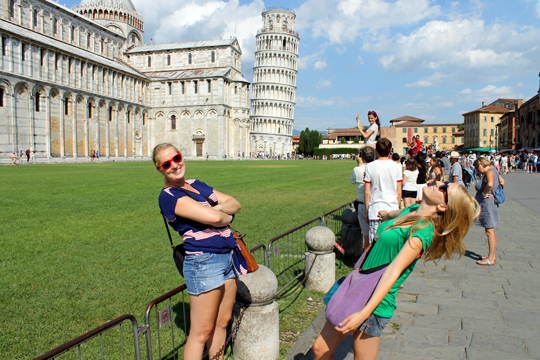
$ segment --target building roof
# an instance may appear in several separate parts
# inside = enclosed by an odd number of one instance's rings
[[[488,105],[481,108],[462,114],[464,116],[469,115],[475,113],[506,113],[511,110],[503,107],[497,106]]]
[[[455,126],[457,127],[463,123],[441,123],[439,124],[422,124],[422,126],[434,127],[439,126]]]
[[[456,132],[452,134],[452,136],[457,137],[463,137],[465,132],[466,131],[463,130]]]
[[[37,42],[50,47],[55,48],[83,59],[115,69],[142,78],[146,78],[146,76],[123,64],[109,59],[91,52],[44,35],[14,24],[4,21],[0,21],[0,29],[7,31],[28,39],[33,42]]]
[[[155,72],[151,72],[145,73],[151,80],[155,80],[157,81],[193,79],[215,77],[224,77],[229,75],[232,69],[230,66],[225,68],[213,68],[201,69],[183,70],[173,71]],[[236,73],[232,79],[234,81],[250,83],[239,73]]]
[[[292,140],[293,144],[298,144],[299,142],[300,136],[293,136]],[[326,135],[323,135],[323,139],[324,137]]]
[[[136,11],[136,10],[131,0],[82,0],[79,6],[98,8],[102,7],[106,8],[121,9],[127,9],[131,10]]]
[[[165,51],[177,50],[199,48],[211,47],[228,46],[232,45],[236,40],[235,36],[234,38],[215,40],[210,40],[194,42],[192,41],[184,43],[177,43],[154,45],[145,45],[136,47],[128,51],[127,54],[131,54],[144,52]]]
[[[397,123],[393,124],[393,126],[400,127],[410,126],[415,127],[420,127],[425,125],[421,123],[416,121],[404,121]],[[423,119],[422,121],[424,121]]]
[[[425,120],[409,116],[403,116],[401,117],[400,117],[390,120],[391,123],[393,123],[405,121],[419,122],[423,122]]]

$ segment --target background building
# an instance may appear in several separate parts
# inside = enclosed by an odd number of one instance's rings
[[[511,111],[515,111],[520,105],[523,100],[503,99],[499,99],[488,105],[482,103],[482,107],[480,108],[463,114],[464,120],[465,140],[464,149],[484,148],[491,149],[497,149],[499,138],[499,127],[497,126],[500,122],[502,117]]]
[[[75,161],[88,158],[91,152],[98,151],[101,158],[124,160],[148,157],[155,144],[165,141],[177,144],[186,157],[209,156],[217,159],[249,151],[249,83],[241,74],[241,51],[236,38],[163,45],[143,45],[144,23],[130,0],[85,0],[71,10],[49,0],[9,0],[0,3],[0,30],[2,50],[0,61],[0,160],[9,158],[13,152],[34,150],[38,161]]]
[[[277,9],[266,9],[262,14],[264,27],[257,32],[256,39],[256,46],[251,105],[251,153],[259,153],[259,152],[284,155],[292,153],[292,143],[298,58],[299,36],[294,30],[296,16],[291,10]]]
[[[423,119],[416,118],[409,116],[404,116],[391,120],[391,127],[383,127],[381,130],[381,137],[385,137],[392,141],[395,152],[404,155],[408,152],[408,145],[411,141],[413,136],[419,135],[421,143],[429,148],[435,144],[435,139],[437,139],[439,150],[444,151],[455,149],[463,143],[463,137],[458,134],[460,123],[432,124],[425,124]]]

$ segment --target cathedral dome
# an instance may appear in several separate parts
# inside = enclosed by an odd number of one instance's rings
[[[93,8],[105,8],[122,9],[131,10],[137,12],[131,0],[82,0],[78,7]]]

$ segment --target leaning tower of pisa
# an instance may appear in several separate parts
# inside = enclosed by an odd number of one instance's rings
[[[261,153],[259,152],[281,155],[286,155],[292,153],[292,143],[298,58],[299,35],[294,30],[296,14],[289,9],[272,8],[262,11],[264,27],[258,30],[256,37],[256,46],[250,117],[251,127],[250,139],[252,154]]]

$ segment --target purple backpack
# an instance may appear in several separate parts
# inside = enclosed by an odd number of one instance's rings
[[[350,315],[363,309],[366,304],[372,295],[376,287],[386,268],[390,263],[385,264],[369,269],[361,269],[365,260],[369,254],[375,243],[375,240],[362,255],[355,265],[354,270],[346,277],[337,290],[332,296],[327,306],[325,319],[333,325],[337,326]]]

